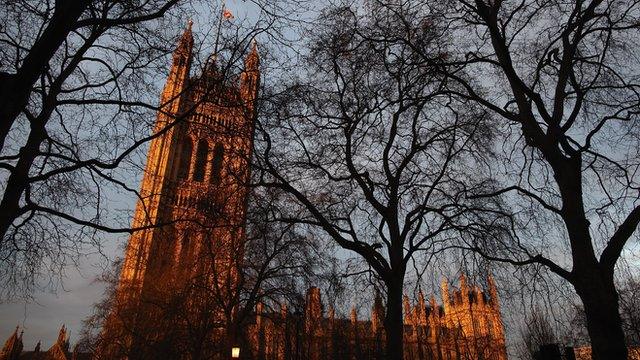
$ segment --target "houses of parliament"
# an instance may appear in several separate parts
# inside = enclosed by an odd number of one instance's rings
[[[243,71],[233,80],[222,76],[213,57],[199,74],[192,76],[193,38],[190,23],[174,51],[171,68],[162,94],[132,226],[135,230],[130,237],[110,313],[106,319],[96,348],[90,354],[70,349],[66,329],[62,328],[58,341],[48,350],[23,350],[22,337],[18,330],[8,339],[0,355],[0,360],[37,359],[227,359],[230,346],[240,346],[242,359],[379,359],[384,352],[384,303],[377,295],[370,312],[364,317],[353,308],[349,318],[336,317],[334,309],[323,305],[320,288],[312,288],[307,291],[303,311],[291,312],[285,303],[267,310],[261,303],[257,305],[249,323],[240,330],[234,321],[240,281],[239,266],[243,258],[248,187],[260,76],[258,49],[254,42],[245,58]],[[470,284],[461,276],[457,288],[449,290],[449,281],[442,281],[440,304],[433,295],[427,300],[422,293],[415,299],[404,298],[404,328],[405,358],[414,360],[507,359],[505,340],[496,285],[490,277],[486,289]]]

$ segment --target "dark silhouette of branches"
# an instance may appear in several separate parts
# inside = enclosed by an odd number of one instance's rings
[[[261,176],[261,185],[280,189],[306,211],[301,216],[282,220],[304,225],[358,256],[386,289],[386,353],[389,358],[402,358],[402,296],[407,266],[417,252],[438,252],[445,239],[469,226],[467,213],[475,210],[459,206],[460,182],[473,174],[473,161],[483,161],[480,150],[491,136],[485,123],[487,118],[483,112],[456,100],[446,91],[447,80],[430,64],[443,56],[437,27],[428,25],[422,7],[411,8],[403,16],[423,26],[406,33],[399,22],[402,18],[382,7],[373,6],[360,15],[354,7],[328,7],[313,27],[308,53],[304,61],[302,79],[294,78],[268,96],[257,131],[255,171]],[[421,39],[422,50],[434,58],[422,59],[406,44],[410,39]]]
[[[638,133],[636,124],[639,107],[637,49],[639,7],[635,1],[601,1],[550,2],[486,1],[456,1],[433,9],[449,20],[447,29],[452,39],[448,58],[434,63],[453,85],[451,94],[482,106],[494,117],[499,142],[496,146],[497,160],[489,166],[491,179],[478,181],[468,187],[468,196],[490,201],[496,198],[513,217],[511,236],[495,240],[488,245],[468,242],[464,245],[490,259],[515,265],[542,264],[571,284],[583,303],[595,359],[626,359],[627,353],[619,310],[619,299],[614,280],[616,266],[626,245],[634,235],[640,219],[638,204]],[[417,42],[411,41],[407,44],[426,60],[432,55],[421,50]]]
[[[81,343],[84,351],[111,357],[157,358],[171,355],[196,359],[226,356],[229,344],[243,344],[244,351],[250,351],[251,331],[259,310],[261,317],[279,313],[282,305],[295,304],[304,294],[304,286],[311,282],[320,282],[321,267],[332,260],[318,248],[318,244],[291,225],[278,221],[283,214],[280,194],[272,189],[256,189],[251,193],[248,215],[247,239],[232,244],[221,241],[209,241],[208,231],[198,227],[184,228],[176,237],[190,236],[192,247],[182,250],[180,260],[164,281],[157,284],[158,288],[171,289],[163,297],[147,298],[142,306],[155,308],[160,316],[150,319],[135,319],[135,313],[130,313],[126,306],[114,304],[119,300],[116,292],[118,277],[112,274],[119,272],[117,261],[114,265],[116,270],[103,278],[108,284],[104,299],[95,305],[93,314],[85,320]],[[104,325],[114,316],[119,317],[119,325],[125,325],[125,332],[114,331]],[[125,338],[136,338],[137,347],[127,346]],[[230,277],[225,271],[230,268],[238,272]],[[223,262],[232,262],[230,267],[216,265]],[[105,354],[100,348],[110,347],[110,352]],[[148,326],[140,326],[140,321],[149,321]],[[197,253],[198,245],[203,251]],[[222,221],[219,226],[228,226]]]
[[[55,277],[66,265],[75,263],[79,254],[100,250],[101,238],[105,233],[128,233],[162,225],[150,223],[140,227],[129,225],[128,213],[122,216],[115,209],[122,196],[141,198],[131,180],[139,177],[144,152],[153,140],[163,136],[188,116],[189,111],[179,116],[165,108],[174,98],[158,100],[158,82],[164,80],[170,64],[168,60],[188,20],[199,7],[209,8],[212,4],[181,0],[157,0],[141,2],[56,0],[52,1],[10,1],[0,9],[3,24],[0,30],[0,162],[0,279],[3,297],[28,296],[37,285],[39,277]],[[224,81],[231,81],[239,70],[238,63],[256,36],[275,41],[282,38],[282,26],[291,14],[290,2],[252,1],[258,12],[254,20],[238,19],[223,25],[215,45],[218,70]],[[159,127],[155,126],[156,113],[169,119]],[[206,40],[201,45],[206,48],[210,43]]]

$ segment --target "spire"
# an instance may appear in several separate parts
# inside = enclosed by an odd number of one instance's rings
[[[253,111],[253,102],[257,97],[257,93],[259,88],[260,78],[259,65],[260,61],[257,46],[257,42],[253,40],[249,53],[245,59],[244,69],[240,77],[240,86],[242,97],[247,104],[250,111]]]
[[[450,297],[448,285],[448,281],[447,279],[443,277],[441,283],[441,295],[442,297],[445,314],[449,314],[450,304]]]
[[[245,59],[245,71],[257,71],[259,66],[260,58],[259,60],[259,55],[257,47],[257,42],[254,38],[252,41],[251,48],[249,53]]]
[[[0,359],[7,360],[18,360],[22,351],[23,347],[22,338],[22,333],[18,335],[19,326],[17,326],[14,332],[7,340],[4,346],[0,352]]]
[[[404,295],[403,296],[403,306],[406,320],[407,319],[409,319],[411,315],[411,307],[409,298],[406,294]]]
[[[472,289],[473,297],[474,301],[478,304],[483,304],[483,301],[482,290],[479,286],[474,284],[473,288]]]
[[[172,73],[179,68],[189,67],[190,65],[193,46],[193,42],[192,25],[193,24],[192,20],[188,20],[187,26],[179,40],[176,48],[173,53],[173,58]]]
[[[425,308],[426,306],[425,297],[423,292],[420,288],[418,295],[418,304],[421,308]]]
[[[62,343],[66,341],[66,326],[63,324],[60,329],[57,341],[58,343]]]
[[[351,322],[354,327],[356,325],[358,320],[357,311],[355,307],[355,306],[351,308],[350,317]]]
[[[426,323],[427,310],[426,309],[426,303],[425,299],[424,294],[420,288],[418,295],[417,315],[418,319],[422,324]]]
[[[318,326],[323,316],[323,312],[320,289],[316,287],[312,287],[307,290],[305,309],[305,326],[308,331]]]
[[[161,105],[167,106],[164,111],[175,114],[178,110],[180,101],[179,100],[188,80],[192,56],[193,41],[192,28],[193,21],[189,20],[186,28],[179,40],[176,48],[173,53],[172,65],[161,97]]]
[[[187,26],[180,39],[177,47],[174,53],[174,60],[178,56],[186,56],[190,57],[191,55],[193,44],[193,39],[192,28],[193,22],[190,18],[187,23]]]
[[[462,273],[461,271],[459,283],[460,281],[460,291],[462,302],[462,304],[468,305],[469,301],[469,289],[468,289],[466,277],[463,272]]]
[[[65,352],[68,351],[69,347],[69,335],[68,337],[66,326],[63,324],[59,332],[58,338],[56,344],[60,346],[60,348],[64,350]]]
[[[41,350],[41,341],[39,340],[35,347],[34,352],[35,353],[39,353]]]
[[[435,296],[432,294],[430,298],[430,305],[432,313],[433,314],[439,315],[437,309],[438,311],[438,308]]]
[[[488,276],[488,285],[489,289],[490,301],[492,305],[495,309],[499,311],[499,303],[497,287],[494,279],[492,275],[490,273]]]
[[[378,331],[382,326],[382,322],[385,315],[385,311],[379,291],[376,291],[374,303],[372,311],[371,320],[372,327],[373,331]]]
[[[262,301],[258,301],[255,307],[256,309],[256,324],[259,328],[261,326],[264,309],[264,305]]]

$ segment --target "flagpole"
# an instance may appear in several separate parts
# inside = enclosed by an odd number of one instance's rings
[[[225,8],[225,0],[222,0],[222,7],[220,12],[219,13],[219,20],[217,28],[216,37],[214,45],[214,53],[213,51],[214,60],[217,60],[218,46],[221,29],[222,20],[224,16],[223,17],[223,13]]]

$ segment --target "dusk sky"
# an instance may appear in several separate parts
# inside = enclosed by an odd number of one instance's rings
[[[13,332],[17,325],[24,329],[24,342],[25,350],[30,350],[41,340],[43,349],[48,349],[56,339],[61,325],[66,324],[71,337],[71,344],[76,343],[84,319],[91,313],[92,305],[102,298],[104,287],[97,279],[110,261],[123,255],[122,249],[128,238],[126,235],[114,235],[106,234],[102,246],[103,256],[89,255],[82,260],[78,268],[69,266],[61,284],[52,288],[46,284],[42,284],[48,291],[40,291],[33,294],[33,301],[15,301],[7,303],[0,303],[0,342],[4,342]],[[222,3],[233,12],[236,21],[251,21],[256,15],[256,8],[250,2],[238,1],[225,1],[227,2],[212,2],[208,8],[197,8],[193,20],[194,36],[198,42],[205,42],[204,49],[210,49],[206,44],[212,42],[212,39],[202,39],[207,34],[211,36],[211,29],[216,26],[216,21],[212,16],[213,6],[219,7]],[[135,199],[112,194],[106,194],[114,204],[119,204],[115,207],[119,212],[128,210],[132,217],[135,204]],[[134,188],[139,188],[142,173],[136,179],[123,179]],[[185,28],[175,28],[175,34],[180,35]],[[167,71],[171,60],[167,56]],[[156,85],[160,90],[164,83],[160,83]],[[185,27],[189,19],[184,19]]]
[[[57,339],[59,328],[65,323],[71,336],[71,345],[76,342],[82,326],[82,321],[91,313],[93,304],[99,301],[102,297],[105,285],[97,280],[109,262],[118,257],[123,255],[122,249],[128,237],[124,235],[116,236],[108,234],[104,236],[103,249],[103,255],[89,255],[83,258],[78,267],[69,267],[64,275],[62,283],[52,288],[47,284],[42,284],[46,291],[39,291],[33,294],[33,301],[17,301],[0,304],[0,339],[2,343],[12,334],[16,326],[24,329],[24,342],[25,350],[30,350],[34,348],[38,341],[42,341],[42,349],[48,349]],[[194,18],[194,36],[199,37],[202,28],[209,29],[215,24],[205,18],[212,12],[211,8],[202,10],[200,14],[204,19]],[[120,197],[112,200],[119,204],[118,210],[129,210],[132,216],[136,200],[119,196],[122,195],[107,194],[107,197]],[[246,15],[244,4],[230,1],[225,5],[238,15]],[[135,179],[124,179],[135,188],[139,188],[142,173]],[[185,28],[175,28],[176,34],[180,34]],[[170,58],[167,56],[167,71],[170,64]],[[164,84],[157,84],[160,89]],[[188,19],[184,20],[185,27]]]
[[[45,72],[25,82],[20,73],[4,72],[10,52],[0,48],[0,89],[6,95],[23,83],[31,84],[21,102],[3,95],[4,108],[24,107],[0,135],[0,175],[0,187],[12,211],[0,212],[5,228],[17,229],[2,248],[21,256],[2,255],[8,286],[0,303],[0,343],[20,327],[25,351],[32,351],[39,341],[44,351],[53,345],[63,324],[70,336],[71,349],[79,341],[83,323],[102,299],[107,285],[99,280],[120,259],[133,232],[119,291],[102,334],[123,334],[118,314],[152,335],[157,329],[227,351],[252,342],[268,330],[254,319],[274,318],[276,305],[284,310],[277,324],[309,340],[328,339],[329,332],[303,331],[288,324],[316,322],[338,335],[333,316],[346,319],[356,310],[344,348],[357,347],[361,324],[366,322],[389,358],[427,340],[439,348],[449,336],[449,353],[462,351],[456,335],[486,340],[502,354],[533,353],[552,339],[564,348],[592,346],[596,359],[610,346],[625,356],[632,343],[622,327],[639,310],[619,305],[635,296],[638,287],[640,197],[637,125],[640,81],[638,45],[624,39],[640,39],[640,6],[632,4],[635,34],[611,38],[629,48],[609,50],[597,40],[577,40],[574,48],[621,69],[614,77],[599,69],[571,79],[571,92],[560,81],[554,93],[555,65],[573,70],[572,56],[557,56],[566,47],[563,27],[569,20],[546,15],[580,4],[523,2],[504,25],[502,38],[487,30],[506,7],[490,0],[475,5],[437,2],[404,13],[404,4],[371,5],[368,0],[349,2],[295,1],[263,11],[251,0],[213,0],[162,11],[140,28],[140,19],[81,18],[96,12],[93,3],[70,3],[79,9],[58,42],[66,46],[26,72]],[[292,249],[313,249],[298,259],[289,251],[282,262],[306,261],[305,266],[279,266],[308,271],[287,277],[287,292],[271,292],[257,280],[250,300],[224,293],[226,322],[185,283],[210,291],[225,280],[246,286],[239,266],[263,269],[247,248],[276,263],[267,246],[252,245],[251,238],[268,239],[273,232],[260,226],[256,237],[251,215],[263,186],[276,195],[267,198],[270,207],[282,198],[289,202],[270,215],[280,223],[296,223],[282,233],[302,239]],[[16,26],[0,26],[0,39],[13,46],[16,59],[31,46],[37,49],[48,26],[24,21],[20,6],[32,6],[27,2],[11,8]],[[215,337],[197,337],[175,324],[199,325],[162,304],[215,318]],[[153,357],[171,357],[158,338],[130,334],[122,347]],[[81,28],[91,29],[93,45],[72,56],[67,55],[74,41],[85,41]],[[384,325],[377,328],[373,294],[386,296]],[[44,23],[63,20],[53,0],[45,0],[32,8],[37,19],[42,6],[57,9]],[[61,87],[46,82],[60,56]],[[305,307],[312,298],[301,286],[323,293],[321,306]],[[537,319],[552,336],[532,343]],[[99,357],[116,358],[102,342],[91,352]],[[221,226],[227,207],[235,206],[232,226]],[[437,301],[411,310],[420,293]],[[229,300],[244,300],[248,309],[270,309],[240,312],[240,305],[225,306]],[[97,85],[76,85],[106,75],[115,77]],[[55,110],[32,116],[31,106],[45,108],[53,103]],[[21,162],[24,157],[43,158],[41,168]],[[152,162],[142,183],[149,143]],[[127,57],[136,58],[120,72],[113,72]],[[223,265],[234,271],[201,274]],[[175,48],[171,36],[182,39],[173,56],[165,52]],[[203,245],[224,244],[226,251],[206,249]],[[207,253],[235,261],[195,257]],[[74,164],[54,172],[57,162]],[[252,163],[275,165],[249,170]],[[621,111],[604,119],[609,107]],[[41,224],[34,220],[40,212],[47,218]],[[241,168],[233,177],[226,168]],[[57,264],[67,264],[62,273],[57,273]],[[221,70],[229,59],[230,74]],[[135,208],[139,193],[144,205]],[[412,191],[397,191],[408,183]],[[347,216],[333,214],[349,208]],[[394,125],[387,130],[386,115]]]
[[[103,285],[94,281],[99,270],[83,264],[82,270],[83,274],[74,269],[70,269],[68,276],[64,282],[64,290],[61,286],[56,292],[40,292],[35,295],[35,302],[17,302],[0,305],[0,333],[2,343],[14,330],[17,324],[25,331],[23,341],[26,350],[32,350],[38,341],[42,341],[42,346],[44,350],[54,343],[57,337],[59,329],[63,323],[69,328],[72,344],[78,340],[78,334],[82,325],[82,320],[90,314],[93,303],[99,300],[104,289]]]

